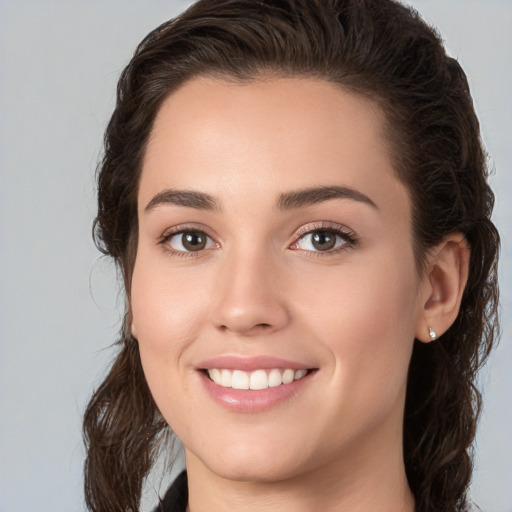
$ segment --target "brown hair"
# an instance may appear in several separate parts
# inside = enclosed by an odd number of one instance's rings
[[[186,81],[201,74],[245,81],[264,75],[313,77],[326,80],[377,102],[385,113],[396,173],[408,187],[412,202],[416,259],[421,270],[425,252],[450,232],[464,233],[471,250],[469,277],[457,320],[438,341],[428,344],[415,343],[410,367],[404,421],[404,455],[407,475],[419,512],[463,511],[467,506],[467,490],[472,472],[471,449],[482,398],[474,384],[477,372],[489,354],[498,330],[496,310],[498,298],[496,271],[499,237],[490,219],[494,197],[487,183],[486,159],[466,77],[456,60],[446,55],[439,36],[414,11],[392,0],[200,0],[177,18],[161,25],[143,40],[119,79],[116,107],[106,130],[104,156],[98,175],[98,214],[93,227],[98,249],[113,258],[122,271],[128,297],[137,243],[137,191],[143,156],[153,122],[163,100]],[[88,452],[85,467],[85,494],[88,507],[95,512],[138,510],[142,485],[154,461],[161,438],[168,429],[151,396],[141,366],[137,342],[129,335],[129,305],[119,342],[120,350],[106,378],[92,397],[84,416],[84,437]]]

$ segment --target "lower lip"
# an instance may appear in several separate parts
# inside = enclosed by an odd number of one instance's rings
[[[207,391],[214,400],[221,405],[231,410],[239,412],[261,412],[276,406],[281,403],[296,397],[300,392],[304,386],[308,384],[314,372],[310,372],[305,376],[288,384],[283,384],[275,387],[271,387],[261,390],[244,390],[225,387],[218,385],[202,372],[200,372],[201,378]]]

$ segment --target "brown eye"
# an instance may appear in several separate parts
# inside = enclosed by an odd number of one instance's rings
[[[342,249],[346,246],[353,246],[355,242],[354,238],[350,235],[340,230],[332,229],[314,229],[302,235],[293,245],[292,249],[299,249],[304,251],[317,252],[334,252],[338,249]]]
[[[196,251],[204,249],[206,246],[207,238],[203,233],[197,232],[188,232],[181,235],[182,239],[182,244],[185,249],[191,251]]]
[[[318,231],[311,234],[311,242],[314,248],[319,251],[325,251],[334,248],[336,241],[336,234],[332,232],[326,231]]]
[[[173,234],[167,241],[169,245],[174,251],[183,252],[196,252],[214,247],[214,243],[208,235],[201,231],[183,231],[178,233]]]

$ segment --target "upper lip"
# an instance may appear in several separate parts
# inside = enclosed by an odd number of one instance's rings
[[[242,356],[224,355],[207,359],[198,364],[197,369],[205,370],[206,369],[225,369],[251,371],[262,369],[271,369],[278,368],[298,370],[303,369],[310,369],[311,367],[303,363],[266,355],[247,357]]]

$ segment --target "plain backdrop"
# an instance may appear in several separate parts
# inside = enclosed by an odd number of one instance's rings
[[[0,481],[0,512],[64,512],[84,510],[82,487],[83,448],[81,438],[81,414],[93,388],[99,383],[113,351],[107,347],[114,341],[122,308],[115,272],[109,263],[100,259],[89,236],[95,212],[94,173],[101,149],[102,133],[113,107],[116,80],[138,42],[149,30],[189,5],[183,0],[39,0],[0,0]],[[512,325],[510,320],[512,308],[512,2],[508,0],[410,0],[413,5],[443,33],[449,52],[460,60],[468,75],[482,126],[483,136],[495,173],[492,179],[498,200],[494,218],[502,233],[501,279],[503,339],[481,378],[486,402],[476,445],[476,471],[471,493],[484,512],[512,512]],[[156,499],[153,487],[146,494],[144,510]]]

